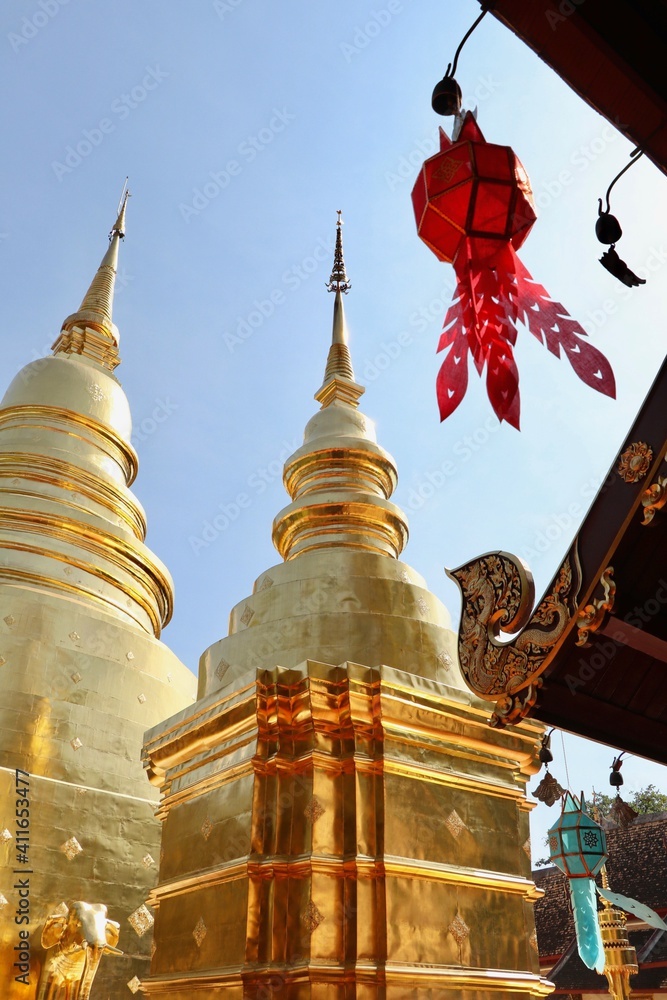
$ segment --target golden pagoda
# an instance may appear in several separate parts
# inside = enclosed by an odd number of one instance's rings
[[[149,778],[161,791],[162,855],[158,884],[148,899],[155,910],[155,951],[143,994],[177,1000],[250,997],[330,1000],[458,997],[473,1000],[547,995],[553,987],[540,977],[532,905],[539,894],[531,878],[526,781],[536,771],[540,726],[530,722],[497,730],[488,725],[488,706],[469,691],[460,674],[448,613],[419,575],[399,559],[409,534],[405,514],[390,500],[398,479],[394,460],[377,442],[373,423],[357,408],[364,390],[354,377],[343,303],[348,288],[339,216],[334,267],[329,286],[334,295],[333,334],[322,385],[315,397],[321,406],[306,426],[303,445],[285,462],[284,483],[292,501],[274,519],[273,540],[283,561],[259,576],[250,595],[232,609],[228,635],[212,645],[200,659],[198,701],[147,732],[144,752]]]
[[[32,1000],[39,995],[58,997],[78,985],[60,959],[79,910],[107,907],[109,949],[94,959],[92,997],[124,997],[147,972],[153,918],[144,903],[155,880],[159,858],[159,825],[154,816],[156,795],[147,785],[140,760],[143,730],[192,701],[194,677],[158,638],[172,611],[173,591],[169,572],[144,544],[146,516],[129,488],[137,472],[137,455],[130,442],[131,420],[127,399],[113,371],[119,362],[118,331],[111,318],[119,244],[124,235],[127,197],[125,193],[107,251],[79,310],[65,320],[51,356],[27,364],[13,380],[0,404],[0,996],[5,1000]],[[64,975],[61,992],[47,993]],[[72,960],[84,963],[80,947]]]

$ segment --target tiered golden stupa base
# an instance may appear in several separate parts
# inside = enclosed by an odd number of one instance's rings
[[[370,998],[450,998],[480,1000],[547,995],[552,987],[539,976],[532,907],[537,892],[531,879],[525,782],[536,769],[535,748],[541,727],[528,724],[498,732],[487,726],[488,711],[464,690],[384,666],[373,668],[348,662],[337,666],[308,660],[294,669],[251,670],[148,733],[145,754],[151,780],[163,787],[159,816],[164,820],[160,879],[149,901],[156,907],[156,949],[144,994],[174,1000],[278,997],[282,1000]]]

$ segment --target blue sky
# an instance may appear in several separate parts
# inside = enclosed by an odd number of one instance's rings
[[[401,479],[395,498],[410,516],[411,540],[404,555],[458,618],[458,596],[442,571],[491,549],[507,549],[527,559],[541,593],[562,558],[662,361],[664,265],[667,261],[665,180],[652,164],[642,160],[617,184],[611,203],[625,230],[618,252],[636,269],[649,272],[647,286],[628,291],[600,267],[594,229],[598,198],[627,159],[631,146],[510,33],[488,16],[465,46],[457,73],[467,107],[476,105],[486,139],[513,146],[530,175],[541,215],[520,254],[531,273],[585,325],[616,371],[618,398],[614,402],[582,386],[565,360],[557,361],[522,328],[517,347],[522,403],[522,432],[498,425],[476,374],[458,411],[440,426],[435,399],[436,344],[453,285],[452,268],[438,262],[416,236],[409,195],[420,161],[434,151],[439,120],[430,109],[430,92],[479,9],[473,1],[381,0],[271,4],[257,0],[118,0],[112,5],[76,0],[12,0],[0,12],[0,80],[4,91],[3,198],[0,235],[3,287],[0,322],[6,384],[24,363],[47,352],[65,317],[77,306],[103,253],[124,176],[129,173],[132,193],[114,317],[121,331],[122,365],[118,372],[132,406],[141,469],[135,488],[149,515],[149,544],[168,566],[176,583],[176,613],[163,638],[194,671],[201,651],[226,632],[229,609],[250,592],[255,577],[278,560],[270,539],[271,520],[287,500],[279,476],[283,459],[299,445],[324,369],[333,303],[326,293],[337,208],[344,209],[346,262],[353,287],[346,304],[357,376],[368,386],[362,406],[377,421],[379,440],[396,458]],[[565,737],[573,788],[605,787],[613,752]],[[666,783],[663,769],[635,759],[625,764],[627,787]],[[555,816],[540,805],[536,837]]]

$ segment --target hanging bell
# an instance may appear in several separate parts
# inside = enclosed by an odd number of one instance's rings
[[[453,116],[460,113],[462,104],[462,92],[457,82],[453,76],[445,75],[442,80],[437,83],[433,91],[432,98],[432,108],[438,114],[444,116]]]
[[[537,799],[543,802],[550,807],[557,801],[563,797],[565,791],[555,778],[547,771],[544,777],[532,794]]]
[[[602,212],[600,202],[599,214],[595,226],[595,231],[597,239],[602,243],[608,245],[614,244],[622,237],[622,229],[617,219],[608,212]]]
[[[622,758],[624,754],[622,753],[614,759],[611,766],[611,771],[609,779],[610,786],[617,788],[623,785],[624,781],[622,774],[620,773],[623,761]]]

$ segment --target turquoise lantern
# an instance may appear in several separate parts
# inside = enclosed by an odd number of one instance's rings
[[[597,897],[594,879],[603,866],[607,858],[605,834],[600,825],[586,814],[583,792],[579,801],[568,791],[564,797],[561,817],[548,832],[551,861],[568,877],[579,954],[584,964],[600,973],[604,971],[605,959],[604,948],[597,916]]]

